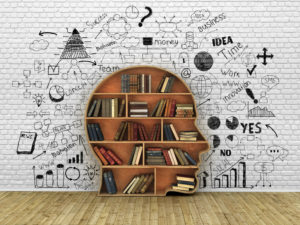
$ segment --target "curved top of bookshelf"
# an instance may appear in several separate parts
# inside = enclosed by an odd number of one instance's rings
[[[156,89],[160,81],[164,75],[172,76],[176,77],[174,84],[173,92],[178,94],[183,93],[187,94],[191,92],[189,88],[181,78],[172,72],[165,69],[153,66],[142,65],[138,66],[127,67],[123,69],[117,71],[111,74],[101,81],[95,89],[94,94],[100,93],[121,94],[126,94],[121,92],[121,75],[126,74],[130,75],[141,74],[147,74],[151,75],[152,83],[151,93],[137,93],[140,94],[173,94],[171,93],[156,93]],[[128,94],[137,94],[135,93],[125,93]]]

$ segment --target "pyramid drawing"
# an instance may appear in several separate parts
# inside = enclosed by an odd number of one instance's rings
[[[90,57],[86,51],[86,49],[83,44],[83,42],[79,33],[77,29],[74,29],[72,33],[72,34],[68,40],[62,53],[60,57],[60,59],[79,59],[90,58]]]

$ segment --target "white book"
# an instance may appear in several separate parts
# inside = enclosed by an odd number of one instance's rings
[[[137,177],[137,178],[134,182],[129,189],[127,193],[130,194],[132,191],[134,187],[138,182],[140,178],[141,177]]]
[[[148,115],[146,114],[144,115],[130,115],[130,117],[139,117],[143,118],[144,117],[148,117]]]
[[[129,184],[128,186],[127,184],[127,186],[123,192],[125,194],[129,189],[132,185],[136,179],[138,177],[134,177]]]
[[[145,102],[130,102],[130,105],[146,105],[149,103]]]
[[[164,93],[169,80],[169,77],[166,77],[164,81],[163,85],[161,89],[161,93]]]
[[[170,151],[171,150],[168,150],[168,154],[171,161],[172,165],[175,165],[173,157]]]
[[[173,149],[171,147],[171,150],[170,150],[173,157],[173,158],[175,165],[178,165],[178,161],[177,160]]]
[[[132,160],[131,165],[135,165],[135,163],[138,153],[139,148],[137,147],[135,147],[135,151],[134,156]]]
[[[138,165],[139,163],[142,152],[143,147],[141,146],[140,145],[138,152],[137,159],[136,157],[135,165]]]
[[[135,112],[143,112],[148,113],[148,109],[130,109],[130,112],[134,113]]]
[[[173,134],[177,142],[178,140],[179,142],[179,138],[177,133],[173,125],[174,124],[170,124],[170,127]]]
[[[115,100],[113,97],[111,100],[111,109],[112,111],[111,116],[114,117],[115,117],[115,110],[114,103],[115,105]]]

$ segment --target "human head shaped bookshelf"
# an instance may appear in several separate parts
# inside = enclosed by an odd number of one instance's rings
[[[85,116],[85,128],[90,147],[101,166],[99,195],[136,195],[163,196],[170,192],[179,192],[189,194],[194,193],[198,188],[197,176],[199,172],[200,163],[200,155],[209,150],[209,144],[196,125],[198,115],[193,94],[183,80],[175,74],[158,67],[146,66],[135,66],[126,68],[113,73],[100,82],[91,95],[87,104]]]

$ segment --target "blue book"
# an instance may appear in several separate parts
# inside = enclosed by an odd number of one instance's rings
[[[93,141],[97,141],[98,140],[96,130],[95,124],[91,124],[91,128],[93,139]]]
[[[169,136],[167,130],[167,125],[163,125],[164,135],[167,141],[171,140],[169,138]]]
[[[105,185],[108,193],[111,194],[112,194],[112,190],[109,182],[108,176],[108,172],[104,172],[103,174],[104,180]]]
[[[90,124],[87,124],[87,127],[89,139],[91,141],[93,141],[93,138]]]
[[[176,183],[181,184],[194,185],[195,187],[195,182],[183,181],[179,181]]]
[[[103,141],[104,139],[102,131],[99,124],[97,124],[99,123],[95,124],[95,128],[98,142],[99,141]]]
[[[146,151],[146,155],[151,156],[159,156],[163,155],[161,151],[154,151],[152,152]]]
[[[186,152],[184,152],[184,154],[185,156],[192,165],[196,165],[197,164],[195,160]]]
[[[174,141],[175,139],[172,132],[169,124],[167,126],[166,124],[168,135],[169,133],[169,140]]]
[[[112,171],[110,171],[112,170],[108,171],[108,179],[112,190],[112,194],[118,193],[117,192],[117,190],[115,181]]]
[[[88,124],[89,135],[91,136],[89,136],[91,141],[96,141],[96,139],[95,132],[93,128],[93,124]]]

